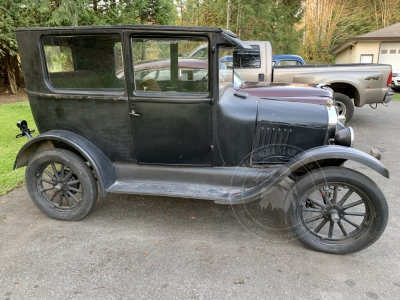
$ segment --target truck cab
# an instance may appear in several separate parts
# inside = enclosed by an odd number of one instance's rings
[[[274,54],[272,60],[273,66],[296,65],[304,65],[306,64],[302,57],[298,55],[288,54]]]

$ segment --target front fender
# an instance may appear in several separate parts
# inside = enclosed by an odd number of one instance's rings
[[[360,163],[376,171],[384,177],[389,178],[389,172],[379,160],[359,150],[343,146],[327,145],[310,149],[299,154],[292,158],[289,162],[277,169],[273,176],[270,177],[260,184],[252,188],[230,194],[229,199],[232,204],[243,203],[255,200],[264,196],[272,190],[276,188],[276,186],[291,174],[297,170],[313,163],[331,159],[336,159],[345,161],[350,160]]]
[[[89,162],[93,169],[99,184],[100,190],[103,196],[106,196],[106,189],[114,183],[117,177],[114,166],[108,157],[93,143],[84,137],[73,132],[62,130],[52,130],[31,139],[22,147],[17,155],[14,165],[14,169],[16,169],[27,165],[32,157],[37,153],[44,150],[54,148],[53,141],[61,142],[73,148],[78,152]]]
[[[331,159],[351,160],[362,164],[374,170],[386,178],[390,178],[389,171],[380,161],[373,157],[361,151],[356,149],[343,146],[329,145],[313,148],[302,153],[286,164],[285,166],[288,170],[284,172],[292,172],[300,167],[312,162],[317,162],[322,160]]]

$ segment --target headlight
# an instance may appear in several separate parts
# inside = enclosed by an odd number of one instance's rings
[[[354,139],[354,132],[352,128],[353,127],[347,127],[338,131],[337,131],[334,137],[334,142],[336,145],[340,145],[344,146],[353,147]]]
[[[354,137],[354,130],[350,127],[345,127],[345,116],[338,116],[337,113],[336,107],[333,106],[331,102],[326,104],[328,115],[328,119],[327,138],[326,140],[328,144],[343,145],[341,146],[353,147]]]

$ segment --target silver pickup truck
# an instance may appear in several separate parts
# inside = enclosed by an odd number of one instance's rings
[[[350,120],[354,112],[354,106],[361,107],[367,104],[381,103],[386,104],[390,102],[394,95],[390,88],[392,81],[392,70],[390,65],[378,64],[357,64],[305,65],[273,66],[272,59],[272,47],[268,41],[246,41],[252,46],[253,50],[242,50],[234,53],[233,64],[237,72],[244,80],[249,81],[283,82],[290,83],[315,83],[330,84],[330,86],[335,92],[335,100],[340,114],[345,116],[347,121]]]

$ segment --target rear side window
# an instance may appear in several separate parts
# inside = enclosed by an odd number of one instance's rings
[[[52,86],[59,89],[98,90],[119,90],[124,88],[124,74],[122,56],[121,37],[117,34],[109,34],[111,35],[57,36],[46,36],[42,38],[42,43],[49,81]]]
[[[253,50],[246,50],[242,49],[234,51],[233,60],[234,68],[260,68],[261,66],[260,51],[260,47],[257,45],[251,45],[252,49]]]

